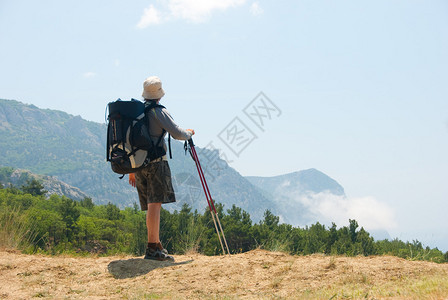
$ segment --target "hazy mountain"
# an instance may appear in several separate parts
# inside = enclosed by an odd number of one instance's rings
[[[136,190],[127,183],[127,177],[120,181],[118,174],[113,173],[105,158],[106,125],[84,120],[79,116],[75,116],[59,111],[38,108],[32,105],[27,105],[17,101],[0,99],[0,165],[29,170],[34,173],[53,177],[81,190],[99,204],[111,202],[123,207],[129,206],[138,201]],[[269,178],[257,177],[249,177],[245,178],[219,158],[218,152],[197,148],[197,150],[213,199],[224,204],[227,209],[234,204],[250,213],[253,220],[258,221],[267,209],[282,217],[283,221],[294,223],[308,219],[310,213],[301,202],[293,199],[311,193],[318,193],[324,191],[338,195],[344,195],[344,189],[334,180],[319,171],[312,169]],[[195,165],[189,154],[185,155],[182,142],[172,141],[173,158],[170,162],[177,199],[177,203],[164,206],[169,210],[180,209],[183,203],[188,203],[191,207],[202,211],[207,205]]]
[[[127,183],[127,176],[122,180],[118,179],[119,175],[112,172],[105,159],[106,125],[84,120],[79,116],[74,116],[64,112],[46,109],[40,109],[33,105],[27,105],[17,101],[0,99],[0,165],[30,170],[34,173],[54,176],[60,180],[80,189],[93,198],[96,203],[112,202],[122,207],[131,205],[138,200],[136,190]],[[266,208],[275,209],[272,202],[247,180],[223,161],[216,157],[216,153],[203,149],[197,148],[211,193],[215,200],[224,204],[226,209],[235,204],[249,212],[254,219],[259,219]],[[170,162],[178,202],[165,207],[170,210],[179,209],[185,201],[194,208],[202,210],[207,206],[194,162],[189,155],[185,155],[182,142],[172,141],[173,158]]]
[[[304,224],[310,222],[315,222],[314,216],[310,212],[309,208],[313,203],[309,203],[314,195],[321,193],[327,193],[338,196],[345,196],[343,187],[333,179],[321,172],[315,169],[309,169],[278,176],[270,177],[260,177],[252,176],[246,177],[249,181],[260,189],[265,196],[276,203],[277,212],[281,217],[284,222],[292,224]]]
[[[318,193],[327,191],[336,195],[345,195],[344,190],[342,186],[330,177],[315,169],[308,169],[300,171],[282,175],[271,177],[266,177],[248,176],[246,177],[250,182],[266,192],[273,193],[273,192],[287,194],[300,194],[308,192]]]
[[[0,100],[0,149],[2,154],[0,158],[0,165],[29,170],[36,174],[51,175],[67,183],[80,189],[92,197],[99,203],[116,202],[115,194],[122,189],[123,198],[130,197],[130,191],[122,188],[123,184],[115,180],[115,176],[109,169],[104,158],[105,148],[104,144],[106,125],[83,120],[80,116],[75,116],[59,111],[38,108],[32,105],[26,105],[16,101]]]

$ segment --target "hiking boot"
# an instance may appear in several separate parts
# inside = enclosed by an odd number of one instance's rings
[[[174,262],[174,257],[169,255],[168,254],[165,248],[161,250],[157,248],[155,249],[148,247],[145,254],[144,259],[149,259],[161,261],[170,261]],[[165,252],[162,251],[165,250]]]
[[[160,243],[162,242],[157,242],[159,243],[149,243],[147,244],[147,248],[158,249],[163,253],[167,255],[168,255],[168,253],[167,249],[163,248],[162,244]]]
[[[156,244],[156,248],[158,249],[163,253],[167,255],[168,255],[168,253],[167,249],[163,248],[162,244],[160,242]]]

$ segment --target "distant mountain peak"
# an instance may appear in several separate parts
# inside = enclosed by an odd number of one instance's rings
[[[310,192],[314,193],[327,192],[337,195],[345,195],[344,188],[336,181],[322,172],[314,168],[308,169],[271,177],[264,177],[250,176],[246,177],[250,182],[266,192],[274,191],[280,187],[286,189],[290,192],[291,190],[298,191],[302,193]]]

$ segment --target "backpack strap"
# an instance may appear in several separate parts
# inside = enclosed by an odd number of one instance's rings
[[[111,125],[110,120],[107,125],[107,135],[106,158],[109,163],[110,160],[110,139]]]
[[[170,159],[172,159],[171,143],[171,136],[169,133],[168,138],[169,153]]]
[[[161,107],[162,109],[166,107],[164,106],[159,104],[154,101],[150,100],[149,99],[150,104],[146,107],[145,108],[145,114],[147,114],[147,112],[155,108]],[[171,140],[171,136],[172,135],[168,134],[168,143],[169,153],[170,159],[172,159]],[[159,138],[156,144],[157,145],[159,145],[161,140],[167,131],[164,128],[162,134]]]

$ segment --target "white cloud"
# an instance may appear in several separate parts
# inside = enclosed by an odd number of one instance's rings
[[[120,64],[120,60],[119,59],[115,59],[114,63],[115,67],[118,67]]]
[[[87,72],[83,74],[83,77],[86,78],[92,78],[98,75],[94,72]]]
[[[144,9],[144,12],[138,24],[137,23],[137,28],[142,29],[152,25],[160,24],[161,22],[161,13],[151,4],[149,7]]]
[[[317,194],[311,194],[298,200],[303,204],[315,215],[315,217],[323,223],[335,222],[339,226],[347,224],[349,219],[355,219],[360,225],[368,230],[391,230],[397,227],[393,210],[387,204],[383,203],[372,197],[348,198],[344,196],[340,196],[329,193],[319,193]]]
[[[260,6],[258,2],[253,2],[250,7],[250,13],[255,16],[258,16],[264,13],[264,11]]]
[[[162,0],[158,2],[165,8],[161,10],[156,9],[152,4],[149,7],[144,9],[143,15],[137,25],[137,28],[145,28],[151,25],[158,24],[171,20],[181,19],[196,23],[199,23],[207,21],[215,11],[224,11],[228,9],[243,5],[248,0]]]
[[[178,18],[190,21],[197,23],[206,21],[211,15],[215,11],[223,11],[229,8],[237,7],[238,6],[244,4],[246,0],[170,0],[168,6],[171,14],[174,18]]]

